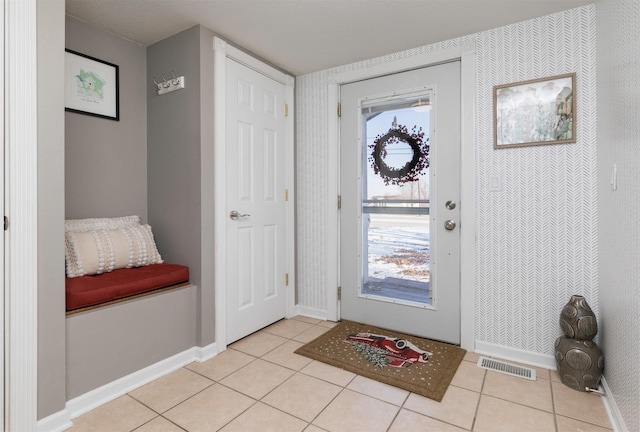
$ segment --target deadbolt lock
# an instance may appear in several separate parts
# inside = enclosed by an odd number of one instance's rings
[[[444,225],[445,229],[450,231],[454,229],[456,227],[456,223],[452,220],[446,220],[444,223]]]

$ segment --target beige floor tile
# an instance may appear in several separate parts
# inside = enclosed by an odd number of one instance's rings
[[[288,341],[288,342],[276,348],[263,356],[261,359],[298,371],[310,363],[312,359],[294,353],[294,351],[303,346],[303,343],[292,341]]]
[[[553,412],[553,403],[552,399],[550,381],[543,379],[538,379],[533,381],[500,373],[496,372],[488,371],[484,382],[483,393],[498,398],[507,400],[531,407],[551,412]]]
[[[467,430],[445,423],[439,421],[408,410],[402,409],[396,417],[388,431],[389,432],[415,432],[419,431],[448,432],[466,432]]]
[[[291,319],[294,319],[305,322],[311,324],[315,325],[318,324],[323,321],[323,320],[305,316],[299,315],[295,316]]]
[[[404,405],[405,408],[465,429],[471,429],[476,410],[480,396],[480,394],[469,390],[453,386],[449,386],[441,402],[436,401],[413,393],[412,392]]]
[[[245,353],[232,349],[227,349],[227,350],[219,354],[215,357],[207,361],[201,363],[195,362],[186,366],[186,368],[202,375],[215,381],[218,381],[229,375],[244,366],[255,360],[255,357]]]
[[[273,334],[262,331],[260,331],[244,338],[236,342],[228,347],[257,357],[260,357],[281,345],[287,342],[287,339]]]
[[[468,351],[465,355],[464,358],[465,361],[474,362],[472,363],[477,363],[479,359],[480,355],[476,353]]]
[[[551,370],[550,373],[551,380],[555,382],[561,382],[561,378],[559,373],[555,370]]]
[[[293,338],[295,340],[299,342],[307,343],[327,332],[330,328],[319,325],[316,325],[302,333]]]
[[[477,367],[477,364],[469,361],[463,361],[459,366],[450,384],[477,392],[481,391],[485,377],[486,369]]]
[[[302,432],[306,427],[308,423],[303,421],[264,404],[258,402],[227,425],[220,432],[246,432],[250,431],[271,432]]]
[[[336,326],[338,323],[339,322],[327,321],[322,321],[317,325],[328,328],[332,328]]]
[[[291,339],[309,329],[315,325],[301,321],[293,319],[284,319],[265,328],[263,331],[272,334],[286,338]]]
[[[555,432],[555,423],[553,414],[540,410],[484,395],[482,394],[473,431],[478,432]]]
[[[409,394],[409,392],[400,388],[386,384],[367,378],[360,376],[356,376],[349,384],[347,388],[354,391],[370,396],[395,405],[401,406],[407,398]]]
[[[318,361],[313,361],[303,368],[300,372],[332,383],[344,387],[348,385],[350,381],[355,378],[356,374],[344,370]]]
[[[168,420],[160,416],[159,416],[135,430],[135,432],[184,432],[184,430],[176,425],[172,423]]]
[[[304,374],[296,374],[289,379],[262,399],[263,402],[276,408],[306,421],[311,422],[336,396],[343,388],[335,385]]]
[[[181,368],[130,392],[130,396],[157,412],[162,413],[180,403],[214,383],[214,382],[198,374],[183,368]]]
[[[550,380],[550,370],[542,367],[533,366],[528,364],[518,362],[509,360],[503,360],[507,363],[508,363],[520,366],[527,368],[534,369],[536,372],[536,377],[537,379],[541,379]]]
[[[129,396],[124,395],[97,408],[83,415],[73,419],[74,426],[69,430],[73,432],[129,432],[153,419],[157,414]]]
[[[563,416],[568,417],[606,428],[612,428],[609,420],[601,398],[598,394],[582,392],[574,390],[559,382],[552,381],[553,394],[556,414]]]
[[[225,387],[219,384],[215,384],[186,401],[166,412],[163,416],[189,432],[209,432],[218,430],[255,403],[254,400],[231,389]]]
[[[365,431],[369,432],[386,431],[395,417],[400,407],[396,406],[346,389],[341,392],[317,418],[313,422],[313,424],[331,432],[344,432]]]
[[[561,416],[556,416],[557,430],[559,432],[612,432],[613,429],[605,428],[573,419]]]
[[[240,369],[219,382],[222,384],[249,396],[255,399],[260,399],[295,373],[293,370],[279,366],[261,359],[257,360]]]
[[[324,429],[322,429],[312,424],[305,429],[304,428],[304,432],[326,432],[326,430]]]

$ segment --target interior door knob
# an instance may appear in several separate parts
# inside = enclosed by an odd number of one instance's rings
[[[230,219],[235,220],[240,219],[238,218],[248,217],[251,215],[247,214],[241,214],[237,211],[236,210],[232,210],[229,215]]]
[[[444,225],[445,229],[450,231],[454,229],[456,227],[456,223],[452,220],[446,220],[444,223]]]

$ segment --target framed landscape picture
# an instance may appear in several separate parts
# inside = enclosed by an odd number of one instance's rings
[[[536,145],[570,143],[576,142],[575,93],[575,73],[545,78],[495,86],[493,92],[494,114],[494,149]]]
[[[65,110],[78,113],[119,121],[119,66],[67,49],[65,53]]]

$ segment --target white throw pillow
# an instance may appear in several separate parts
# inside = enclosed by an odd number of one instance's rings
[[[65,233],[65,253],[67,277],[72,278],[87,275],[100,274],[122,268],[129,268],[161,263],[163,262],[155,243],[150,225],[138,225],[111,230],[103,229],[97,229],[89,231],[69,231]]]
[[[93,218],[69,220],[65,220],[65,232],[83,232],[95,230],[112,230],[122,228],[132,227],[140,225],[140,216],[135,215],[131,216],[108,218]]]

